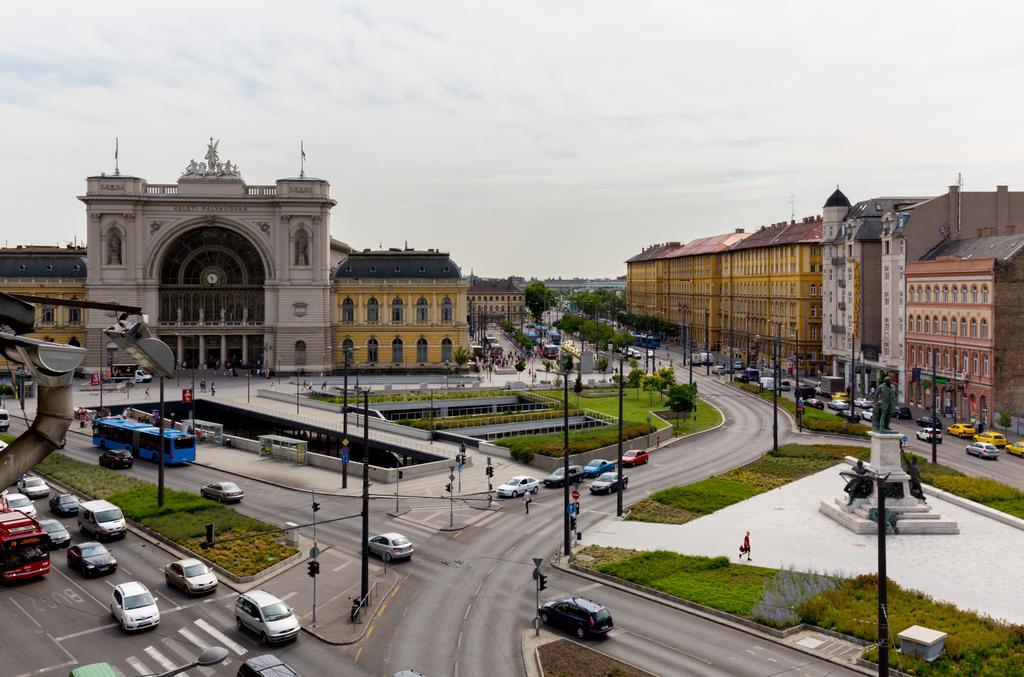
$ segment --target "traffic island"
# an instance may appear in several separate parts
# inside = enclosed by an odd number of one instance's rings
[[[541,630],[538,635],[532,628],[522,633],[522,643],[524,658],[524,663],[528,677],[592,677],[596,675],[614,675],[618,677],[655,677],[654,674],[595,649],[565,638],[560,637],[546,630]]]

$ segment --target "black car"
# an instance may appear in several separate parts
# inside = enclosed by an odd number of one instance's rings
[[[943,427],[941,420],[927,415],[916,420],[917,426],[924,428],[937,428],[941,430]]]
[[[801,400],[805,407],[810,407],[822,410],[826,407],[824,402],[817,398],[808,398]]]
[[[130,451],[122,448],[117,450],[108,450],[99,456],[99,463],[101,466],[113,469],[120,468],[132,468],[134,459]]]
[[[594,494],[606,493],[609,494],[614,491],[619,491],[620,487],[617,472],[608,472],[602,474],[591,483],[589,487],[590,492]],[[628,486],[628,476],[623,475],[622,480],[621,488],[624,489]]]
[[[548,487],[558,487],[564,485],[564,467],[560,467],[543,479],[544,485]],[[577,465],[571,465],[569,468],[569,479],[571,484],[578,484],[583,481],[585,474],[584,467]]]
[[[69,568],[75,569],[86,576],[99,576],[113,573],[117,568],[117,561],[107,548],[99,542],[88,541],[68,547],[67,560]]]
[[[894,418],[902,420],[909,420],[913,419],[913,414],[908,406],[897,406],[893,414]]]
[[[248,659],[240,666],[235,677],[298,677],[298,673],[294,669],[272,654],[266,654]]]
[[[538,611],[541,620],[546,624],[561,627],[574,633],[578,638],[582,639],[589,635],[594,636],[604,635],[613,628],[612,618],[607,608],[600,604],[585,598],[577,597],[545,603]]]
[[[61,516],[69,516],[78,514],[79,504],[78,498],[74,495],[69,493],[51,493],[49,500],[49,506],[52,512]]]
[[[50,550],[68,547],[70,543],[70,534],[61,522],[57,520],[44,518],[38,520],[40,524],[46,532],[50,540]]]

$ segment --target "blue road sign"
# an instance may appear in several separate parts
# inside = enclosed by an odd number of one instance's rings
[[[901,442],[902,444],[906,444],[910,441],[909,440],[908,436],[904,435],[901,435]]]
[[[349,464],[349,451],[348,447],[342,447],[342,464]]]
[[[462,470],[462,465],[460,462],[457,467],[458,472],[461,474]]]
[[[576,512],[576,508],[575,504],[571,504],[567,507],[567,511],[570,516]]]

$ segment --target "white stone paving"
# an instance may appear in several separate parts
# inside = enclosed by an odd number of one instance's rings
[[[845,466],[839,465],[683,525],[664,525],[608,519],[585,530],[583,543],[646,550],[662,549],[686,554],[710,556],[726,555],[735,562],[745,530],[751,531],[752,564],[776,568],[782,567],[857,575],[877,572],[877,536],[858,536],[817,511],[819,501],[841,495],[843,483],[837,472]],[[1024,623],[1024,600],[1018,583],[1020,563],[1024,557],[1024,532],[934,497],[927,498],[938,513],[959,523],[960,535],[890,535],[886,538],[888,575],[902,586],[919,590],[937,599],[1014,623]]]

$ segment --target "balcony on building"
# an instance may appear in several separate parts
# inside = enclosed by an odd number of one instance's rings
[[[843,325],[832,324],[831,329],[832,333],[837,334],[846,334],[846,327]]]
[[[846,263],[846,256],[832,256],[831,259],[831,264],[835,266],[844,266]]]
[[[846,279],[844,278],[839,278],[837,281],[838,286],[844,289],[847,285],[846,284]]]

